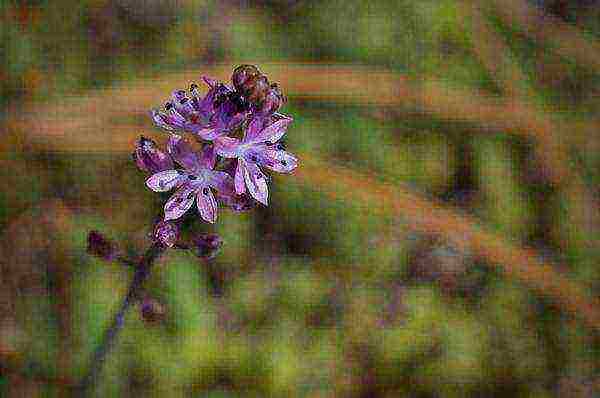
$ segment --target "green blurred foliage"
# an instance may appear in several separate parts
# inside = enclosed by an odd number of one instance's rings
[[[420,245],[430,238],[410,232],[404,221],[377,213],[350,195],[334,201],[317,186],[297,182],[293,176],[272,176],[269,206],[240,215],[223,210],[215,227],[188,223],[185,231],[215,231],[225,239],[223,251],[214,261],[201,262],[190,253],[170,252],[159,261],[145,290],[167,306],[166,320],[154,325],[143,322],[137,307],[128,314],[125,328],[107,362],[95,396],[308,397],[371,397],[556,396],[580,377],[587,383],[599,372],[597,337],[522,286],[497,274],[449,241]],[[160,78],[162,74],[220,61],[309,62],[369,66],[394,71],[418,79],[434,79],[496,95],[501,91],[472,48],[476,33],[461,1],[283,1],[220,2],[187,0],[175,2],[120,0],[7,1],[0,1],[0,119],[17,114],[23,104],[44,104],[68,96],[84,101],[88,91],[139,78]],[[26,384],[40,374],[80,379],[134,272],[117,263],[104,263],[85,254],[87,232],[94,228],[119,241],[125,255],[138,256],[149,243],[147,231],[166,198],[143,189],[144,177],[124,156],[108,155],[4,152],[1,157],[0,222],[4,240],[1,289],[10,296],[12,315],[1,304],[0,343],[11,346],[25,364],[24,379],[17,383],[0,356],[0,396],[32,391],[41,396],[64,396],[64,389],[51,383]],[[582,158],[572,164],[592,183],[556,188],[538,180],[530,142],[498,132],[475,134],[470,126],[424,114],[402,114],[393,109],[350,106],[291,97],[284,110],[295,118],[285,141],[292,152],[299,152],[373,176],[376,180],[404,186],[472,214],[484,225],[509,240],[534,247],[549,258],[569,264],[563,271],[597,297],[599,276],[598,173],[600,162],[597,139],[579,150]],[[529,103],[563,110],[552,119],[586,121],[598,112],[598,75],[527,38],[492,13],[485,18],[505,41],[536,95]],[[597,12],[572,9],[568,17],[592,39],[600,34]],[[55,199],[70,211],[49,227],[39,221]],[[70,286],[64,307],[59,287]],[[65,282],[53,280],[57,268]],[[35,276],[35,290],[25,283]]]

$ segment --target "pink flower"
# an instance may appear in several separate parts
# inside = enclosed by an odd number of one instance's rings
[[[170,169],[155,174],[146,180],[146,185],[155,192],[164,192],[177,189],[164,206],[165,216],[164,221],[177,219],[187,212],[196,201],[198,210],[202,218],[207,222],[214,223],[217,217],[217,203],[213,194],[212,189],[224,195],[232,194],[233,190],[233,182],[231,176],[224,172],[213,170],[216,160],[216,155],[211,145],[205,145],[201,153],[194,152],[187,142],[181,136],[171,135],[167,147],[170,156],[184,169]]]
[[[165,104],[164,111],[152,110],[152,117],[156,125],[170,132],[190,132],[205,140],[211,140],[228,133],[239,127],[248,115],[248,111],[243,109],[231,100],[231,94],[235,91],[230,87],[213,79],[202,78],[210,89],[202,99],[196,84],[190,86],[189,95],[184,89],[173,92],[171,101]]]
[[[244,137],[241,141],[235,138],[227,137],[220,137],[215,140],[215,151],[221,156],[228,158],[234,158],[238,159],[234,180],[235,191],[238,195],[244,193],[248,189],[250,195],[263,204],[267,205],[268,199],[267,179],[261,170],[260,166],[282,173],[290,173],[297,167],[298,161],[293,155],[285,151],[282,145],[278,143],[285,133],[292,119],[288,117],[281,117],[277,119],[270,117],[265,118],[255,117],[250,121]]]

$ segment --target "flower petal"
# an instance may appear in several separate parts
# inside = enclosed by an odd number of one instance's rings
[[[216,153],[223,157],[230,158],[235,158],[238,156],[237,151],[240,144],[240,140],[235,138],[229,137],[223,136],[225,137],[220,137],[215,140],[214,143]]]
[[[155,109],[150,112],[152,117],[152,118],[156,126],[169,131],[173,131],[177,128],[179,128],[182,126],[179,126],[166,115]]]
[[[197,205],[198,209],[202,218],[206,221],[210,223],[215,223],[217,216],[217,203],[212,192],[209,187],[205,187],[200,191],[196,194]]]
[[[234,184],[233,179],[228,173],[221,171],[212,171],[209,177],[209,185],[214,188],[220,193],[226,195],[232,195],[234,192]]]
[[[188,210],[192,207],[194,200],[194,195],[195,189],[189,185],[186,185],[181,188],[174,194],[171,197],[167,202],[164,207],[165,215],[164,220],[167,221],[177,219],[180,217]]]
[[[175,135],[171,135],[169,140],[167,146],[168,153],[172,156],[175,161],[185,168],[189,170],[193,170],[197,169],[200,165],[200,161],[198,155],[192,150],[191,146],[187,143],[183,137]]]
[[[244,173],[244,177],[248,190],[253,197],[258,201],[264,204],[264,205],[268,205],[268,190],[266,181],[266,177],[255,163],[245,162]]]
[[[202,151],[199,156],[199,161],[202,167],[212,170],[214,168],[216,161],[216,154],[213,145],[208,144],[203,147]]]
[[[285,151],[281,150],[267,150],[262,153],[262,157],[268,161],[264,162],[264,166],[274,171],[281,173],[289,173],[293,171],[298,165],[298,160],[291,154]]]
[[[252,118],[248,124],[245,135],[242,141],[245,143],[250,142],[255,142],[257,136],[260,134],[268,120],[268,118],[260,117],[261,116],[256,116]]]
[[[246,188],[244,180],[244,173],[245,167],[243,159],[239,159],[237,165],[236,172],[235,170],[234,185],[236,194],[240,195],[246,192]]]
[[[146,180],[146,185],[152,190],[156,192],[165,192],[170,190],[178,186],[185,181],[185,177],[181,175],[179,171],[175,170],[167,170],[154,174]]]
[[[267,141],[273,143],[279,140],[285,133],[289,125],[293,120],[293,119],[286,117],[269,124],[258,132],[257,130],[260,123],[261,123],[260,118],[255,118],[253,120],[249,125],[247,134],[244,140],[244,143],[255,143]],[[257,124],[251,129],[253,122]],[[255,122],[256,119],[259,120]]]

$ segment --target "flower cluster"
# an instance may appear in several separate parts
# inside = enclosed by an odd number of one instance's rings
[[[196,84],[191,84],[189,91],[176,90],[162,110],[152,110],[152,117],[155,124],[170,134],[165,153],[153,141],[143,137],[137,142],[133,157],[138,167],[151,175],[146,181],[147,187],[156,192],[176,191],[164,205],[164,221],[177,220],[195,204],[202,219],[211,223],[216,222],[219,203],[236,211],[242,211],[251,208],[256,201],[267,206],[268,200],[267,178],[264,169],[282,173],[290,173],[298,166],[298,160],[286,151],[280,141],[292,121],[291,117],[278,113],[279,108],[284,104],[285,98],[276,84],[270,84],[266,76],[252,65],[242,65],[235,69],[232,76],[232,86],[207,78],[203,78],[209,90],[203,97]],[[183,137],[186,132],[199,144],[195,147]]]

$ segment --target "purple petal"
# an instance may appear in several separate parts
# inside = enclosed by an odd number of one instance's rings
[[[245,168],[244,161],[242,160],[238,160],[237,167],[235,172],[234,183],[235,191],[238,195],[246,192],[246,188],[244,180],[244,174]]]
[[[215,223],[217,216],[217,203],[212,192],[209,187],[205,187],[200,191],[196,194],[197,205],[198,209],[202,218],[206,221],[210,223]]]
[[[155,109],[151,111],[151,115],[155,125],[168,131],[174,131],[176,126],[175,126],[174,122],[170,120],[170,118],[166,115]]]
[[[214,79],[204,76],[202,76],[202,80],[211,88],[213,88],[217,86],[218,82],[218,80]]]
[[[176,170],[167,170],[160,172],[153,175],[146,180],[146,185],[152,190],[156,192],[165,192],[170,190],[178,186],[185,181],[185,177],[184,177]]]
[[[216,153],[223,157],[230,158],[234,158],[238,157],[237,150],[240,144],[240,140],[235,138],[229,137],[220,137],[215,140],[214,143]]]
[[[227,195],[228,194],[233,194],[234,190],[234,184],[233,179],[228,173],[221,171],[213,171],[209,177],[209,185],[216,189],[220,193]]]
[[[274,171],[282,173],[289,173],[293,171],[298,165],[298,160],[291,154],[285,151],[281,150],[267,150],[262,153],[262,157],[267,160],[264,164],[264,166]]]
[[[189,144],[180,136],[175,135],[171,135],[169,140],[167,146],[168,153],[172,156],[175,161],[185,168],[189,170],[193,170],[197,169],[200,165],[200,161],[198,155],[194,152]]]
[[[194,132],[198,135],[198,136],[204,140],[208,141],[212,141],[227,134],[228,132],[222,125],[218,125],[212,122],[209,126],[201,128]]]
[[[259,117],[253,117],[250,121],[247,128],[243,141],[245,143],[250,142],[254,142],[256,138],[260,133],[264,127],[267,121],[267,118]]]
[[[190,209],[193,204],[194,200],[194,195],[195,189],[189,185],[186,185],[181,188],[174,194],[171,197],[167,202],[164,207],[165,215],[164,220],[167,221],[177,219],[183,215],[186,211]]]
[[[285,133],[289,124],[293,121],[291,118],[286,118],[280,119],[270,124],[265,127],[259,132],[257,132],[259,122],[261,121],[253,122],[258,118],[254,118],[252,123],[257,123],[257,124],[252,131],[250,126],[249,126],[247,135],[244,140],[244,143],[254,143],[267,141],[273,143],[279,140]]]
[[[143,171],[154,174],[161,171],[174,169],[173,161],[169,155],[160,150],[153,140],[141,136],[139,140],[136,143],[135,151],[133,153],[134,160],[139,168]]]
[[[245,165],[244,170],[244,177],[248,190],[253,197],[258,201],[264,204],[264,205],[268,205],[268,190],[266,181],[266,177],[259,168],[256,164],[249,162],[244,162]]]
[[[202,167],[212,170],[214,168],[216,161],[216,154],[213,145],[204,145],[199,157],[199,161]]]

